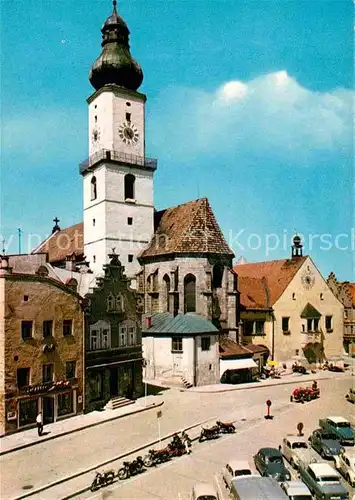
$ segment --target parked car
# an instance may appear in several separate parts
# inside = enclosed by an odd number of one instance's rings
[[[227,487],[230,488],[232,479],[236,477],[240,477],[252,475],[250,464],[246,460],[244,461],[231,460],[225,466],[223,470],[222,475],[224,481]]]
[[[290,500],[312,500],[312,495],[308,487],[301,481],[289,481],[281,484],[281,487],[285,492]]]
[[[315,429],[309,438],[312,447],[320,454],[322,458],[327,459],[334,459],[334,457],[338,455],[342,447],[340,443],[335,434],[329,431],[322,429]]]
[[[335,462],[336,467],[343,475],[349,484],[353,487],[355,487],[355,448],[342,448],[338,456],[336,457]]]
[[[339,416],[331,416],[326,418],[319,420],[319,426],[335,434],[338,439],[342,445],[347,445],[354,446],[354,431],[352,427],[350,422],[343,417]]]
[[[339,473],[332,468],[328,463],[312,463],[306,467],[300,466],[299,469],[301,479],[307,486],[316,500],[349,500],[349,494],[346,488],[341,484]]]
[[[201,483],[195,485],[192,489],[190,500],[221,500],[217,492],[215,487],[211,484]]]
[[[302,461],[304,465],[308,465],[313,460],[317,459],[317,456],[314,450],[312,450],[308,443],[306,438],[302,436],[288,435],[283,439],[282,446],[282,453],[285,459],[296,469],[298,468],[300,461]]]
[[[281,488],[277,480],[271,477],[262,477],[255,475],[250,476],[240,477],[232,479],[231,492],[230,490],[231,497],[235,500],[254,500],[258,499],[267,500],[287,500],[288,498],[284,491]]]
[[[350,388],[348,394],[345,395],[347,396],[345,396],[348,401],[352,403],[355,403],[355,388]]]
[[[281,452],[278,449],[265,447],[260,449],[257,454],[253,457],[255,465],[257,469],[262,476],[272,477],[279,481],[291,480],[290,472],[286,469]]]

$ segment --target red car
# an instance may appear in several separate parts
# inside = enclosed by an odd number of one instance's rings
[[[310,387],[299,387],[295,389],[294,390],[290,397],[290,401],[293,402],[293,401],[298,402],[304,403],[306,401],[310,401],[316,399],[321,396],[320,395],[320,390],[317,386],[314,386]]]

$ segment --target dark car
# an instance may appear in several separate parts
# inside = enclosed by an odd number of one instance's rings
[[[255,465],[261,476],[272,477],[281,482],[283,481],[290,480],[291,478],[290,472],[286,469],[281,452],[275,448],[261,448],[255,456],[253,457]]]
[[[336,435],[326,430],[320,428],[315,430],[314,430],[309,439],[312,447],[320,454],[322,458],[327,459],[334,459],[335,456],[338,455],[342,447]]]

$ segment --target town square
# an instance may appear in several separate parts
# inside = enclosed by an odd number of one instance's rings
[[[336,500],[355,499],[355,308],[353,179],[351,7],[346,0],[304,2],[223,0],[193,2],[160,0],[68,2],[18,0],[0,5],[6,23],[4,39],[2,110],[0,301],[0,435],[1,499],[41,499],[98,498],[206,500]],[[25,29],[20,22],[25,11],[29,19]],[[28,35],[17,39],[20,28]]]

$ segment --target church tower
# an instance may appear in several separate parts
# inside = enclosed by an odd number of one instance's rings
[[[134,277],[140,266],[137,260],[137,254],[149,243],[154,231],[153,174],[157,167],[157,161],[145,157],[145,108],[146,96],[137,91],[143,80],[143,74],[140,67],[130,54],[129,37],[129,30],[125,22],[118,14],[115,0],[112,15],[107,19],[102,28],[102,52],[93,64],[88,78],[96,91],[87,99],[89,107],[89,159],[80,166],[80,172],[83,178],[84,228],[84,253],[94,273],[101,273],[103,265],[107,263],[113,247],[119,256],[128,277]]]

